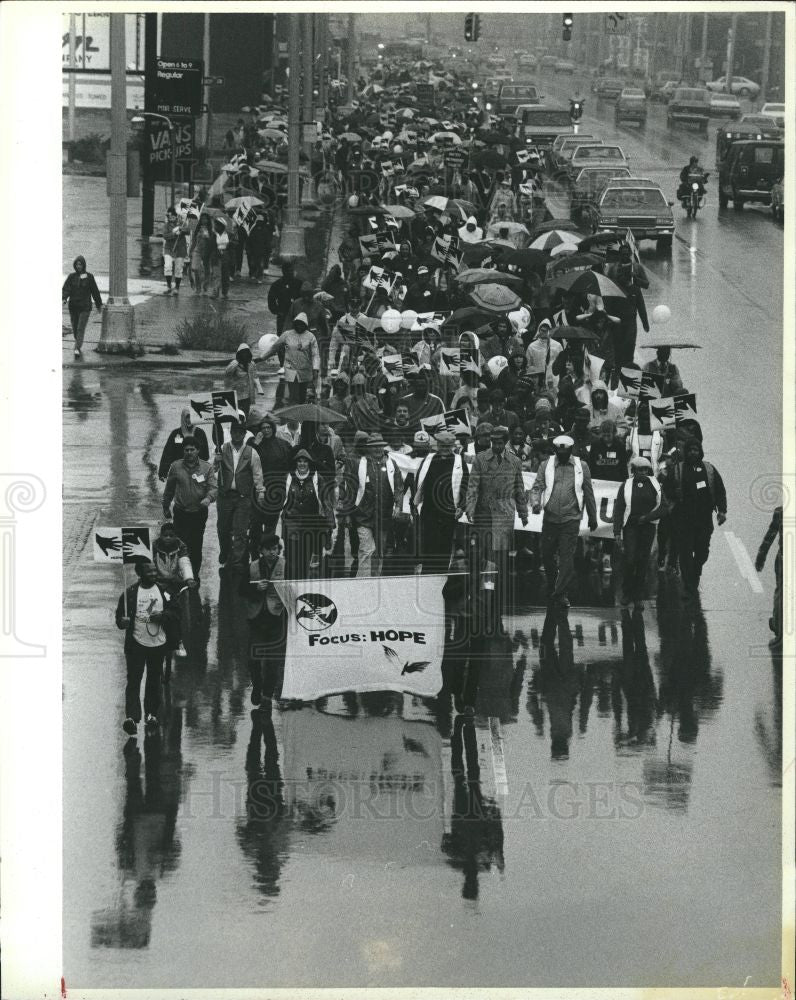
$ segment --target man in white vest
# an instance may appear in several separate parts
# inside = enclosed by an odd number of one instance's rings
[[[644,610],[642,600],[648,563],[656,530],[654,521],[658,520],[663,512],[660,484],[654,476],[651,462],[645,457],[636,457],[631,462],[632,475],[621,485],[614,504],[613,519],[614,535],[617,551],[622,554],[622,595],[620,605],[623,611],[627,611],[632,600],[636,611]]]
[[[588,464],[583,460],[573,456],[574,441],[569,435],[561,435],[553,439],[555,454],[539,467],[531,492],[532,511],[537,514],[544,508],[542,531],[542,560],[547,580],[549,606],[569,607],[568,590],[574,576],[574,559],[584,505],[587,513],[589,530],[595,531],[598,523],[595,501]]]
[[[402,512],[404,486],[401,473],[393,461],[384,454],[388,443],[377,433],[369,437],[367,442],[368,454],[361,458],[356,469],[355,498],[352,519],[357,528],[359,543],[359,560],[358,577],[380,575],[393,525],[393,519],[398,517]]]
[[[442,430],[436,434],[437,451],[429,453],[423,460],[417,472],[414,499],[419,529],[419,545],[418,550],[423,573],[446,573],[449,567],[453,540],[457,518],[464,509],[468,479],[468,469],[461,456],[453,453],[456,439],[452,431]]]

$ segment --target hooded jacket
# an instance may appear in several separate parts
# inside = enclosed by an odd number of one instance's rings
[[[184,453],[184,441],[186,436],[192,436],[196,443],[200,460],[209,461],[209,449],[207,437],[204,430],[199,426],[190,424],[190,411],[187,407],[182,409],[180,426],[172,431],[169,435],[162,453],[157,474],[162,478],[167,475],[172,464],[182,458]]]
[[[709,491],[713,502],[713,509],[726,516],[727,508],[726,490],[721,476],[712,464],[704,460],[704,452],[700,443],[696,442],[699,446],[700,461],[704,467]],[[672,468],[673,491],[676,505],[681,504],[683,497],[682,490],[683,470],[686,463],[682,461],[677,461]]]
[[[464,225],[458,229],[458,235],[461,241],[468,243],[476,243],[482,241],[484,237],[483,230],[477,224],[475,217],[469,216]],[[471,232],[466,229],[468,224],[474,225],[475,229]]]
[[[82,273],[78,273],[76,269],[67,276],[62,288],[62,301],[68,302],[70,310],[77,312],[91,311],[92,298],[98,311],[103,307],[102,299],[93,274],[87,272],[85,259],[82,255],[78,255],[73,262],[73,268],[80,261],[84,269]]]
[[[236,390],[238,401],[245,400],[253,400],[258,391],[262,393],[262,388],[259,382],[257,369],[253,358],[249,363],[248,368],[244,369],[237,358],[243,351],[247,351],[251,354],[251,349],[246,342],[240,344],[237,350],[235,359],[226,366],[224,380],[225,388]]]
[[[600,424],[605,420],[611,420],[618,424],[623,418],[624,411],[622,406],[611,400],[606,383],[601,380],[593,382],[588,404],[591,415],[590,426],[599,428]],[[598,392],[604,394],[607,406],[603,409],[596,409],[600,402],[599,396],[595,402],[595,396]]]

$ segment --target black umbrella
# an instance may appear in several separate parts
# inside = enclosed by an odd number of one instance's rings
[[[616,233],[597,233],[584,238],[579,244],[579,251],[584,251],[589,250],[595,247],[601,247],[613,244],[619,245],[624,241],[623,236]]]
[[[492,130],[479,130],[477,134],[478,139],[488,145],[496,145],[501,144],[508,145],[510,138],[508,135]]]
[[[578,232],[578,225],[570,220],[552,218],[543,222],[534,225],[531,235],[531,241],[541,234],[554,230],[558,230]]]
[[[577,341],[600,341],[600,336],[594,332],[579,326],[560,326],[552,329],[551,333],[556,339],[565,340],[568,342]]]
[[[462,328],[469,325],[480,326],[488,323],[495,319],[493,315],[485,311],[472,306],[466,306],[452,312],[451,316],[442,324],[442,329],[453,327]]]
[[[506,247],[496,247],[494,251],[495,257],[500,263],[510,264],[521,268],[536,269],[543,268],[550,262],[550,255],[544,251],[533,249],[510,249]]]

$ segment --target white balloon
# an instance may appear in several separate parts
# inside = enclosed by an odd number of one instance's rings
[[[276,343],[278,339],[277,335],[272,333],[262,335],[258,342],[258,349],[260,353],[260,357]]]
[[[383,330],[388,334],[396,334],[401,327],[402,319],[401,313],[395,309],[387,309],[380,317],[379,322]]]
[[[401,315],[401,327],[410,331],[417,320],[418,315],[416,311],[409,309],[403,311]]]
[[[497,380],[500,375],[508,366],[508,360],[503,356],[493,356],[487,363],[486,368],[493,380]]]
[[[651,317],[653,323],[658,324],[666,324],[671,318],[671,309],[666,305],[660,304],[653,309]]]
[[[359,203],[359,199],[357,195],[353,194],[348,198],[348,208],[356,208]]]

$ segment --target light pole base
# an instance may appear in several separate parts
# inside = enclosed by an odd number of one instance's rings
[[[98,352],[111,354],[126,353],[135,348],[136,344],[134,314],[134,308],[126,298],[120,299],[109,298],[103,308],[100,340],[96,348]]]
[[[294,226],[285,224],[281,233],[279,252],[280,259],[285,260],[293,260],[306,257],[304,231],[301,226]]]

